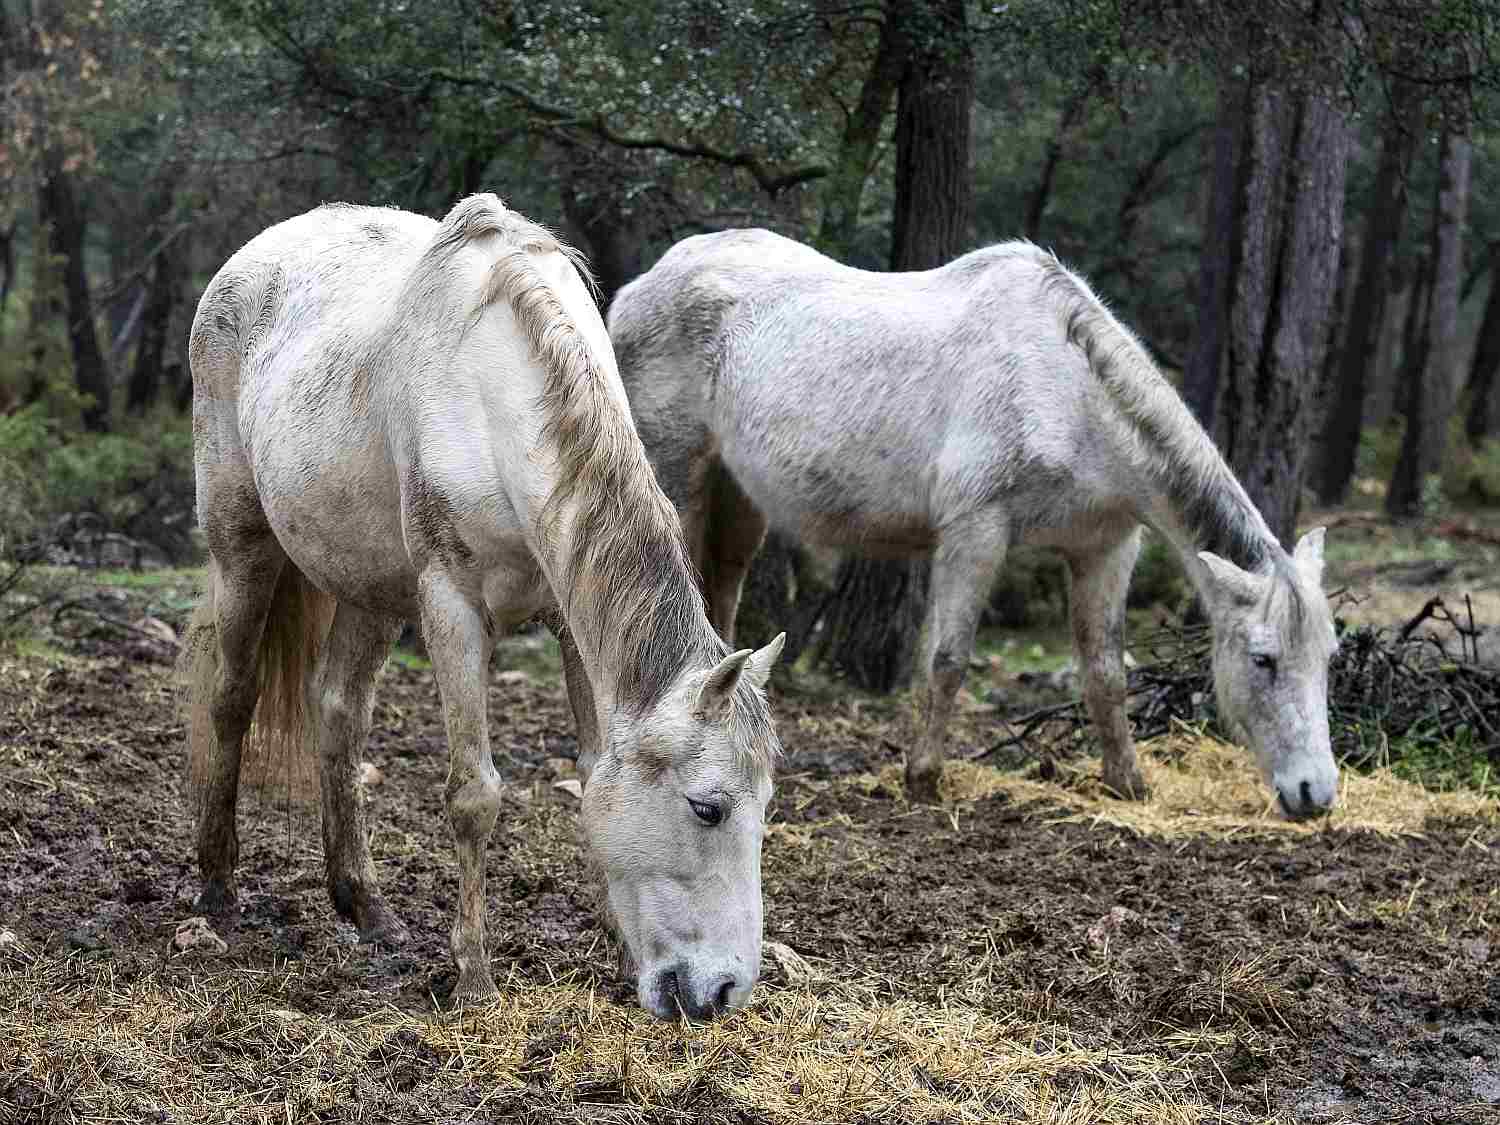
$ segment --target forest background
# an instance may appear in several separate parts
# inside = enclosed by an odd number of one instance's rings
[[[0,0],[0,562],[0,578],[87,533],[183,562],[194,558],[188,329],[199,292],[232,251],[270,224],[330,199],[392,205],[440,217],[459,196],[488,189],[585,251],[608,298],[682,236],[730,227],[769,226],[864,269],[923,269],[995,240],[1030,237],[1085,274],[1181,388],[1276,531],[1289,541],[1303,506],[1359,502],[1411,520],[1455,505],[1500,504],[1500,141],[1495,134],[1500,6],[1493,0],[1011,0],[662,0],[652,3],[474,0]],[[773,538],[752,575],[744,634],[789,624],[794,651],[816,638],[819,659],[867,687],[889,688],[909,676],[926,568],[849,559],[819,572],[793,544]]]

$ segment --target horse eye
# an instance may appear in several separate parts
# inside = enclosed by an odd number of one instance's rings
[[[1252,663],[1257,667],[1266,670],[1274,672],[1276,668],[1276,659],[1272,655],[1261,653],[1252,655]]]
[[[723,811],[721,807],[715,804],[694,800],[689,797],[688,802],[696,816],[707,825],[714,826],[719,824],[723,818]]]

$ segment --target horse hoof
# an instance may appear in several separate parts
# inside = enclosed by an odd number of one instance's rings
[[[461,975],[459,982],[452,995],[452,1005],[454,1009],[486,1007],[498,998],[499,993],[491,975],[487,972],[477,973],[467,978]]]
[[[1103,785],[1111,794],[1122,800],[1143,801],[1150,796],[1150,788],[1137,770],[1130,773],[1122,777],[1112,777],[1106,774],[1103,780]]]
[[[941,804],[939,792],[939,773],[907,774],[905,785],[908,800],[917,804]]]
[[[195,903],[195,909],[205,915],[222,915],[233,908],[237,897],[235,889],[224,881],[212,880],[205,883]]]
[[[405,945],[409,939],[409,933],[400,920],[387,908],[382,907],[378,910],[371,911],[369,917],[359,926],[360,940],[361,944],[375,945],[393,950]]]

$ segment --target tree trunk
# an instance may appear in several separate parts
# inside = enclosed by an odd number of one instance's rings
[[[83,410],[83,423],[89,430],[100,432],[108,429],[110,394],[108,373],[98,341],[83,251],[86,221],[78,207],[70,173],[64,171],[60,155],[50,150],[44,156],[38,198],[39,243],[45,250],[61,259],[66,322],[76,385],[79,391],[91,399]]]
[[[1495,422],[1493,405],[1495,398],[1494,389],[1500,365],[1500,241],[1491,241],[1488,247],[1491,269],[1490,290],[1478,335],[1467,383],[1468,403],[1465,424],[1466,435],[1471,443],[1477,443],[1494,432]]]
[[[908,0],[895,6],[908,18],[911,55],[898,90],[891,269],[895,271],[926,270],[946,263],[966,248],[973,211],[973,186],[970,156],[971,118],[974,95],[974,62],[963,0]]]
[[[1444,133],[1432,237],[1433,274],[1429,318],[1427,360],[1421,377],[1412,387],[1408,401],[1405,436],[1386,498],[1386,511],[1393,516],[1420,516],[1441,473],[1450,422],[1455,403],[1460,346],[1458,328],[1459,292],[1462,281],[1462,231],[1466,216],[1472,149],[1468,136],[1450,129]]]
[[[876,55],[861,87],[859,100],[846,124],[834,170],[822,188],[823,211],[816,245],[823,253],[845,259],[855,243],[864,188],[874,164],[881,134],[890,103],[900,81],[908,47],[898,20],[889,16],[881,24]]]
[[[824,633],[818,652],[818,661],[865,690],[887,692],[910,681],[925,607],[930,566],[926,562],[888,561],[850,558],[841,563],[824,620]]]
[[[819,581],[811,559],[793,538],[771,530],[747,573],[736,619],[735,633],[737,646],[759,648],[770,641],[778,632],[785,631],[786,640],[778,667],[790,667],[805,649],[828,592],[827,585]]]
[[[1358,280],[1335,381],[1316,490],[1322,503],[1335,504],[1343,499],[1353,475],[1363,421],[1368,371],[1374,365],[1387,303],[1390,257],[1398,241],[1406,206],[1407,173],[1420,123],[1420,101],[1398,87],[1383,136],[1381,156],[1372,190]]]
[[[1416,275],[1411,285],[1401,337],[1402,342],[1400,357],[1391,379],[1391,409],[1386,421],[1395,416],[1405,417],[1414,387],[1420,383],[1420,375],[1425,366],[1428,348],[1433,275],[1432,255],[1424,250],[1419,257]]]
[[[1090,72],[1083,85],[1074,91],[1064,103],[1057,125],[1047,145],[1037,183],[1029,194],[1023,226],[1024,237],[1031,240],[1037,240],[1066,140],[1077,126],[1098,84],[1104,79],[1103,66],[1097,65]]]
[[[181,277],[180,254],[174,237],[169,235],[159,250],[150,275],[145,308],[141,320],[140,336],[127,392],[127,410],[133,413],[142,413],[156,401],[160,388],[169,330],[179,294]]]
[[[569,154],[563,166],[568,171],[560,188],[563,210],[574,239],[584,247],[599,290],[597,296],[601,310],[607,310],[617,291],[643,272],[646,238],[640,217],[625,208],[616,194],[608,188],[581,190],[579,185],[588,185],[587,172],[589,161],[587,150]]]
[[[1311,89],[1294,91],[1252,79],[1249,84],[1241,166],[1237,232],[1238,258],[1230,282],[1228,381],[1220,402],[1222,444],[1226,459],[1278,538],[1288,546],[1292,543],[1319,405],[1317,379],[1308,375],[1322,370],[1342,232],[1342,210],[1349,130],[1339,109]]]
[[[970,119],[974,89],[974,65],[963,0],[896,0],[886,18],[903,20],[898,32],[910,47],[897,100],[895,189],[891,269],[902,271],[930,269],[949,261],[966,247],[972,209],[972,177],[970,165]],[[853,682],[870,690],[889,691],[910,680],[925,605],[929,562],[879,561],[851,557],[842,562],[829,603],[819,660],[840,670]]]
[[[1214,430],[1216,406],[1220,392],[1225,351],[1231,278],[1237,269],[1237,234],[1240,157],[1245,115],[1245,84],[1224,78],[1220,84],[1218,116],[1213,139],[1212,177],[1198,282],[1198,313],[1183,383],[1183,397],[1201,425],[1212,434]]]

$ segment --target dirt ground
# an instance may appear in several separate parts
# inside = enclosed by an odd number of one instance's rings
[[[572,756],[571,721],[558,683],[519,671],[494,677],[490,697],[496,757],[508,789],[489,857],[489,928],[502,1001],[492,1013],[445,1015],[456,871],[441,800],[446,755],[431,672],[393,665],[382,682],[369,757],[379,768],[373,846],[385,890],[413,936],[396,954],[361,948],[326,903],[316,825],[266,804],[242,810],[239,914],[210,921],[228,952],[174,952],[170,943],[198,891],[168,648],[139,634],[81,629],[61,655],[0,655],[0,930],[0,1075],[0,1122],[265,1120],[288,1121],[1081,1121],[1500,1122],[1500,824],[1491,805],[1450,814],[1440,802],[1409,832],[1380,832],[1338,824],[1295,833],[1252,818],[1232,829],[1151,831],[1069,814],[1064,785],[996,786],[937,808],[910,806],[892,777],[906,732],[901,704],[825,691],[781,695],[774,707],[785,748],[765,851],[766,937],[801,956],[769,962],[751,1009],[707,1030],[657,1026],[634,1008],[581,861],[574,798],[554,788],[548,759]],[[993,739],[995,718],[976,708],[958,721],[956,757]]]

